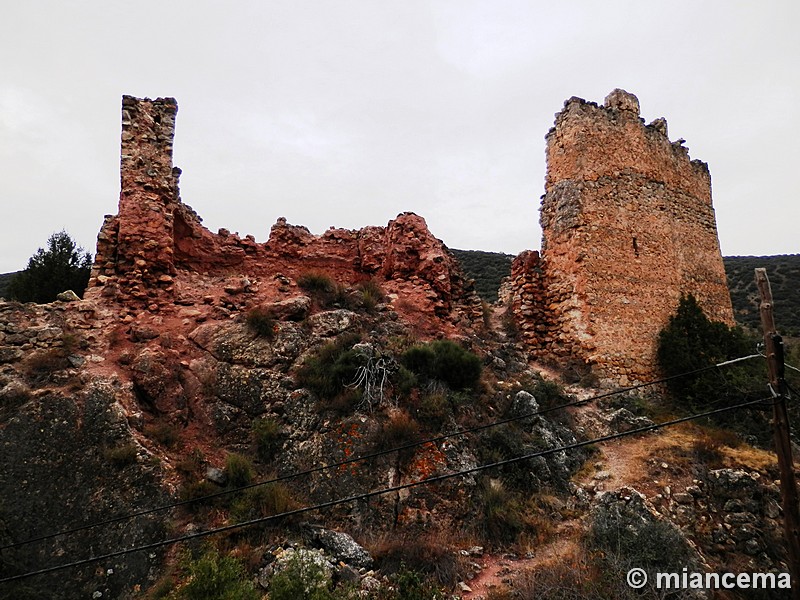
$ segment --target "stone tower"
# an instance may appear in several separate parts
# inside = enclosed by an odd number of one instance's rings
[[[711,178],[706,163],[690,159],[682,140],[670,142],[663,117],[646,126],[639,116],[639,99],[623,90],[613,90],[602,106],[573,97],[567,101],[547,136],[547,175],[540,217],[543,234],[541,258],[528,255],[516,265],[518,298],[537,296],[537,323],[524,330],[537,355],[571,358],[592,367],[599,376],[623,384],[657,377],[656,356],[657,336],[677,307],[681,294],[694,294],[709,318],[733,325],[733,313],[720,251],[711,196]]]
[[[89,286],[90,298],[93,288],[102,287],[106,296],[121,294],[136,303],[157,308],[156,302],[170,296],[173,292],[174,260],[174,212],[179,205],[178,178],[181,170],[173,167],[173,143],[177,105],[173,98],[145,99],[122,96],[122,117],[119,214],[115,216],[108,215],[98,236],[97,254]]]

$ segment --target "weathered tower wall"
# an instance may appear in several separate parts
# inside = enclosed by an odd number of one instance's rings
[[[110,277],[115,278],[108,290],[124,287],[124,292],[130,299],[146,305],[171,295],[173,291],[174,261],[174,213],[179,203],[178,185],[179,169],[173,168],[172,159],[177,103],[173,98],[139,99],[124,95],[122,102],[122,124],[120,174],[121,187],[118,216],[107,216],[98,238],[97,254],[89,288],[93,288]]]
[[[557,116],[555,126],[547,135],[547,177],[540,218],[543,232],[542,250],[534,285],[529,270],[517,265],[517,313],[527,340],[537,355],[573,359],[591,366],[598,375],[623,384],[651,379],[657,375],[656,352],[658,334],[675,310],[681,294],[692,293],[710,318],[733,325],[733,314],[719,245],[711,196],[711,179],[706,163],[690,159],[682,140],[670,143],[664,118],[647,125],[640,118],[637,98],[621,90],[613,91],[602,106],[572,97]],[[537,304],[547,308],[534,322],[521,311]]]

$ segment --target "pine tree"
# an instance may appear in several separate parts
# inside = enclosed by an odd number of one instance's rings
[[[76,244],[65,230],[51,235],[47,242],[47,249],[41,248],[29,259],[27,268],[14,276],[9,285],[9,294],[13,299],[25,302],[45,303],[54,301],[59,293],[68,290],[74,291],[81,298],[88,284],[92,262],[92,256]]]
[[[664,374],[668,377],[710,367],[721,362],[753,353],[756,345],[738,328],[731,328],[723,323],[710,321],[692,294],[682,297],[677,310],[659,336],[658,359]],[[718,408],[726,399],[729,403],[746,401],[756,385],[761,383],[754,375],[761,365],[743,364],[722,371],[710,370],[694,375],[673,379],[667,384],[674,398],[688,408],[700,410],[713,407]]]

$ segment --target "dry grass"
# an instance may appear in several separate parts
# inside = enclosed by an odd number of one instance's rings
[[[719,466],[731,468],[745,468],[761,472],[774,470],[778,462],[773,452],[753,447],[745,443],[737,436],[728,430],[696,424],[688,424],[679,427],[664,429],[654,452],[659,448],[670,447],[680,451],[691,448],[716,454],[718,465],[710,464],[713,469]]]
[[[368,548],[384,574],[393,574],[405,570],[417,572],[424,575],[437,584],[443,586],[453,586],[464,577],[466,570],[463,557],[458,554],[457,549],[462,545],[449,531],[439,530],[416,535],[411,534],[399,535],[395,533],[386,535],[373,542]]]

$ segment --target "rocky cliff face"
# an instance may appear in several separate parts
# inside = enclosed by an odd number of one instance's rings
[[[315,466],[359,456],[504,414],[513,395],[518,410],[536,410],[535,397],[510,384],[490,402],[475,402],[477,391],[450,389],[443,383],[408,383],[411,373],[399,367],[404,350],[419,342],[418,328],[384,303],[372,308],[356,305],[319,307],[313,293],[258,304],[269,316],[269,329],[259,331],[234,304],[247,293],[237,287],[198,305],[186,303],[121,318],[118,305],[101,299],[39,305],[0,304],[0,494],[0,543],[4,576],[51,566],[263,514],[253,497],[241,493],[205,508],[174,509],[31,544],[12,546],[33,538],[185,498],[225,489],[226,460],[233,452],[248,457],[260,478],[291,474]],[[485,460],[575,442],[574,434],[555,422],[541,419],[487,438],[475,434],[307,476],[286,484],[291,506],[316,503],[472,467]],[[379,496],[370,501],[339,506],[317,518],[363,537],[382,532],[452,528],[475,519],[481,477],[463,476],[437,485]],[[7,589],[20,598],[92,597],[135,598],[164,572],[165,553],[157,549],[21,582]],[[303,372],[335,350],[358,365],[383,364],[381,391],[370,397],[351,371],[331,381],[340,391],[328,393]],[[567,489],[567,478],[581,463],[581,454],[537,460],[509,473],[521,490]],[[466,341],[491,364],[491,378],[536,378],[511,344],[491,351],[478,340]],[[269,452],[263,451],[256,433],[263,422],[275,426]],[[322,377],[343,367],[330,362],[317,374]],[[287,279],[274,284],[293,289],[295,284]]]
[[[97,343],[104,337],[99,328],[101,310],[91,303],[68,305],[60,302],[43,306],[0,303],[0,488],[0,546],[11,545],[166,502],[170,495],[158,457],[142,443],[142,414],[137,408],[129,383],[104,367],[103,345]],[[148,542],[166,535],[166,514],[160,514],[1,550],[4,577],[20,573]],[[49,574],[14,587],[11,597],[38,598],[89,597],[99,590],[107,597],[123,597],[135,583],[145,582],[159,572],[164,553],[157,551],[106,562],[100,571],[95,564],[73,570],[66,579],[63,573]]]

